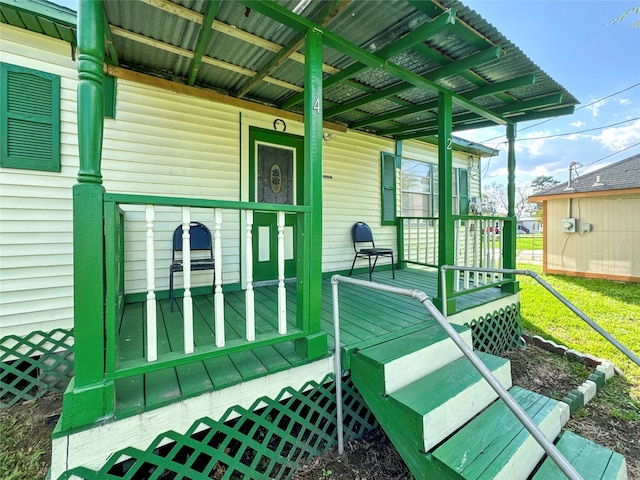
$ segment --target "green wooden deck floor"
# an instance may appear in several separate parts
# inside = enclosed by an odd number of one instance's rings
[[[121,418],[156,408],[209,391],[222,389],[235,384],[304,364],[306,360],[296,354],[293,341],[262,347],[116,381],[116,415]],[[392,338],[435,321],[416,300],[345,284],[339,286],[341,343],[351,349]],[[118,338],[118,358],[122,361],[142,358],[144,350],[144,303],[126,304]],[[158,354],[183,350],[182,301],[177,299],[174,311],[170,311],[168,299],[158,301]],[[396,280],[392,280],[390,271],[374,272],[374,281],[404,288],[422,290],[432,298],[436,293],[436,273],[405,268],[396,272]],[[256,333],[277,333],[277,286],[255,287]],[[194,339],[196,347],[213,344],[213,295],[194,296]],[[245,300],[243,291],[225,293],[225,340],[229,341],[245,337]],[[332,298],[330,280],[326,279],[323,285],[321,328],[328,333],[330,350],[334,347]],[[505,295],[497,288],[490,288],[458,298],[458,309],[465,309],[495,300]],[[295,332],[296,300],[296,283],[287,283],[287,315],[289,332]],[[367,274],[354,277],[368,280]]]

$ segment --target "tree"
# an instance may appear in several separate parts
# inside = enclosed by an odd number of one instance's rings
[[[508,212],[508,193],[506,185],[495,181],[483,188],[482,197],[482,213],[489,216],[498,215],[506,215]],[[530,184],[527,183],[516,186],[515,194],[515,201],[514,210],[517,218],[531,216],[535,213],[536,205],[528,203],[528,198],[533,192]]]
[[[545,190],[561,183],[560,181],[554,179],[554,177],[541,175],[535,178],[531,182],[531,187],[533,192],[537,193]]]

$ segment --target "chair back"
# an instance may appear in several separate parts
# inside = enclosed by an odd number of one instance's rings
[[[353,244],[354,249],[357,253],[356,243],[362,243],[366,242],[371,243],[374,248],[375,246],[372,232],[370,228],[366,223],[362,222],[357,222],[352,226],[351,233]]]
[[[212,239],[210,231],[206,226],[199,222],[192,222],[190,225],[190,251],[204,250],[208,250],[211,258],[213,258]],[[175,252],[180,252],[183,250],[182,225],[180,225],[174,230],[173,239],[173,248],[172,257],[175,261]]]

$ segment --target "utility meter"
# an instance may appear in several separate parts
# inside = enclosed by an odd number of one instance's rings
[[[576,231],[576,219],[574,218],[564,218],[561,222],[561,231],[564,233],[575,233]]]

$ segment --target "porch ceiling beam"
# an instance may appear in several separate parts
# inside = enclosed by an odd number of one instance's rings
[[[498,47],[492,47],[469,56],[454,63],[451,63],[421,76],[424,79],[434,83],[437,80],[460,72],[499,57],[502,50]],[[415,87],[415,83],[410,81],[404,81],[393,86],[337,107],[330,109],[325,112],[325,118],[330,118],[340,114],[357,108],[368,103],[392,96]]]
[[[323,34],[324,44],[345,54],[362,63],[374,68],[380,68],[403,81],[417,87],[440,93],[450,93],[454,103],[496,123],[504,125],[510,123],[507,119],[467,100],[461,96],[452,92],[430,80],[424,78],[418,74],[378,57],[337,35],[297,15],[272,1],[262,0],[241,0],[241,2],[255,10],[298,31],[305,31],[311,29],[317,29]]]
[[[216,14],[220,4],[220,0],[213,0],[208,5],[204,16],[196,45],[189,69],[188,81],[188,85],[193,86],[195,83],[202,60],[203,54],[211,32],[211,28],[215,19]]]
[[[108,58],[110,59],[110,63],[116,66],[119,66],[119,62],[118,57],[113,40],[113,36],[109,27],[108,21],[105,14],[104,19],[104,23],[105,39],[106,47],[108,54]]]
[[[508,81],[500,82],[460,94],[469,100],[503,92],[507,90],[523,86],[533,85],[535,82],[535,74],[529,74]],[[384,115],[370,117],[354,123],[350,124],[350,128],[358,128],[382,122],[425,111],[437,107],[437,101],[433,101],[417,105],[404,109],[399,109]]]
[[[212,29],[218,32],[275,53],[278,53],[283,47],[280,45],[252,34],[220,21],[216,21],[213,25]],[[204,15],[174,3],[168,0],[138,0],[144,3],[166,12],[195,23],[202,24]],[[323,63],[322,68],[323,72],[332,75],[339,72],[340,70],[327,64]],[[297,52],[291,54],[290,59],[299,63],[304,64],[304,55]]]
[[[114,25],[110,25],[109,27],[113,35],[119,36],[145,45],[188,58],[193,58],[195,52],[178,47],[123,29]],[[202,55],[201,62],[250,77],[254,76],[257,72],[212,58]],[[265,77],[265,81],[284,88],[298,92],[304,90],[297,85],[291,84],[272,77]]]
[[[510,123],[514,123],[544,119],[573,114],[575,110],[575,106],[568,106],[534,112],[530,112],[523,115],[516,115],[508,116]],[[454,124],[453,131],[461,131],[488,127],[496,125],[494,122],[486,121],[480,117],[476,117],[478,121]],[[411,132],[394,137],[398,140],[405,140],[424,137],[426,136],[437,135],[437,128],[432,126],[431,128]]]
[[[435,118],[438,114],[431,112],[426,112],[429,110],[437,107],[437,100],[417,105],[406,108],[402,108],[383,115],[372,116],[362,120],[353,123],[348,126],[351,128],[358,128],[369,125],[391,120],[405,116],[420,113],[427,113]]]
[[[243,98],[246,94],[257,86],[270,73],[276,69],[283,63],[303,44],[305,37],[305,33],[299,32],[290,42],[282,47],[261,69],[257,71],[256,75],[246,81],[239,89],[237,93],[237,98]],[[323,25],[333,18],[351,3],[353,0],[335,0],[327,5],[319,14],[315,20],[318,24]]]
[[[450,10],[429,21],[421,25],[414,30],[398,40],[386,46],[375,52],[375,55],[386,60],[401,52],[408,50],[455,23],[455,10]],[[327,90],[331,86],[344,81],[356,75],[369,67],[365,64],[361,62],[356,62],[348,67],[328,78],[323,81],[323,90]],[[303,98],[299,93],[282,103],[282,108],[289,108],[301,102]]]

